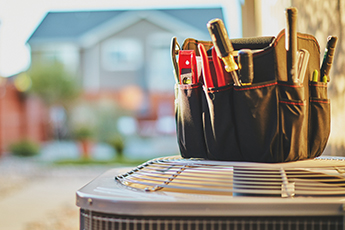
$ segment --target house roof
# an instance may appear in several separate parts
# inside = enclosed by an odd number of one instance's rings
[[[84,36],[92,31],[96,31],[100,27],[114,21],[124,15],[130,13],[134,15],[139,15],[148,14],[149,16],[154,14],[162,16],[162,15],[183,23],[187,29],[187,27],[207,33],[206,25],[209,20],[215,18],[224,18],[222,10],[219,6],[214,8],[200,8],[178,9],[165,9],[143,10],[121,10],[87,11],[49,12],[44,18],[30,37],[27,42],[30,44],[40,41],[77,41]],[[173,27],[169,23],[166,27]],[[159,24],[159,19],[155,21]],[[120,23],[118,19],[117,23]]]

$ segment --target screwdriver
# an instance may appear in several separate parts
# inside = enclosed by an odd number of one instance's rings
[[[236,70],[238,70],[238,66],[234,59],[232,53],[234,49],[228,36],[227,31],[222,20],[218,18],[210,20],[207,24],[207,27],[211,36],[212,41],[215,49],[219,58],[221,58],[225,65],[225,70],[231,74],[235,86],[241,86],[237,75]]]
[[[291,8],[287,8],[285,12],[286,16],[286,30],[285,37],[286,35],[286,40],[285,45],[286,43],[287,57],[287,65],[288,81],[295,83],[297,83],[297,67],[296,69],[297,63],[297,12],[298,14],[297,8],[293,7],[289,7]]]
[[[327,43],[326,47],[323,61],[322,66],[320,71],[321,77],[322,80],[325,75],[327,78],[327,82],[331,81],[330,80],[329,74],[333,61],[335,49],[337,42],[337,37],[335,36],[329,36],[327,39]]]
[[[242,85],[251,85],[253,81],[254,76],[253,69],[253,57],[252,50],[248,49],[241,49],[238,53],[239,70],[240,80]]]

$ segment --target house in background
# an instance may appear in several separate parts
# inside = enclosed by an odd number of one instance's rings
[[[71,11],[65,12],[49,12],[35,30],[27,42],[31,48],[31,63],[46,62],[58,60],[63,63],[69,71],[79,78],[86,98],[93,100],[98,100],[103,97],[112,98],[125,108],[134,111],[137,119],[141,121],[156,121],[161,117],[174,116],[174,77],[170,54],[171,37],[176,36],[181,44],[186,37],[191,37],[203,40],[211,40],[206,25],[209,20],[215,18],[224,18],[222,8],[216,8],[164,9],[144,10]]]

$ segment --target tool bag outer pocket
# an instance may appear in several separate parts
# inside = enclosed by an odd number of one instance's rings
[[[310,107],[309,116],[309,140],[310,158],[316,157],[321,155],[325,148],[329,137],[330,131],[330,124],[331,120],[330,109],[330,101],[327,97],[327,83],[317,82],[310,82],[310,99],[309,103]]]
[[[207,151],[207,155],[208,159],[215,160],[225,160],[238,161],[243,159],[238,147],[233,115],[233,86],[226,86],[222,87],[209,89],[204,90],[206,99],[203,104],[204,116],[203,123],[204,121],[204,131]]]
[[[235,87],[233,96],[234,104],[235,123],[239,147],[241,153],[245,161],[264,162],[277,162],[281,160],[279,156],[279,140],[278,131],[279,113],[278,106],[277,81],[270,81],[268,82],[258,83],[249,86]]]
[[[280,134],[281,150],[280,150],[283,155],[281,161],[294,161],[308,158],[308,125],[307,108],[306,110],[307,105],[304,97],[304,89],[303,85],[299,85],[287,82],[279,82],[278,84],[280,92],[279,106],[280,112],[280,128],[279,132]]]
[[[182,156],[186,158],[207,158],[204,136],[203,127],[203,121],[202,101],[204,97],[202,87],[199,83],[198,85],[176,85],[175,108],[176,124],[176,128],[178,143],[180,150]]]

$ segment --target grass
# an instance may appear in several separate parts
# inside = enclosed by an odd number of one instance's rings
[[[146,159],[135,159],[137,160],[130,159],[123,157],[118,157],[108,160],[98,160],[90,158],[67,159],[58,160],[54,162],[54,164],[59,165],[76,165],[74,166],[81,165],[116,165],[133,166],[137,166],[151,159],[144,160]]]

